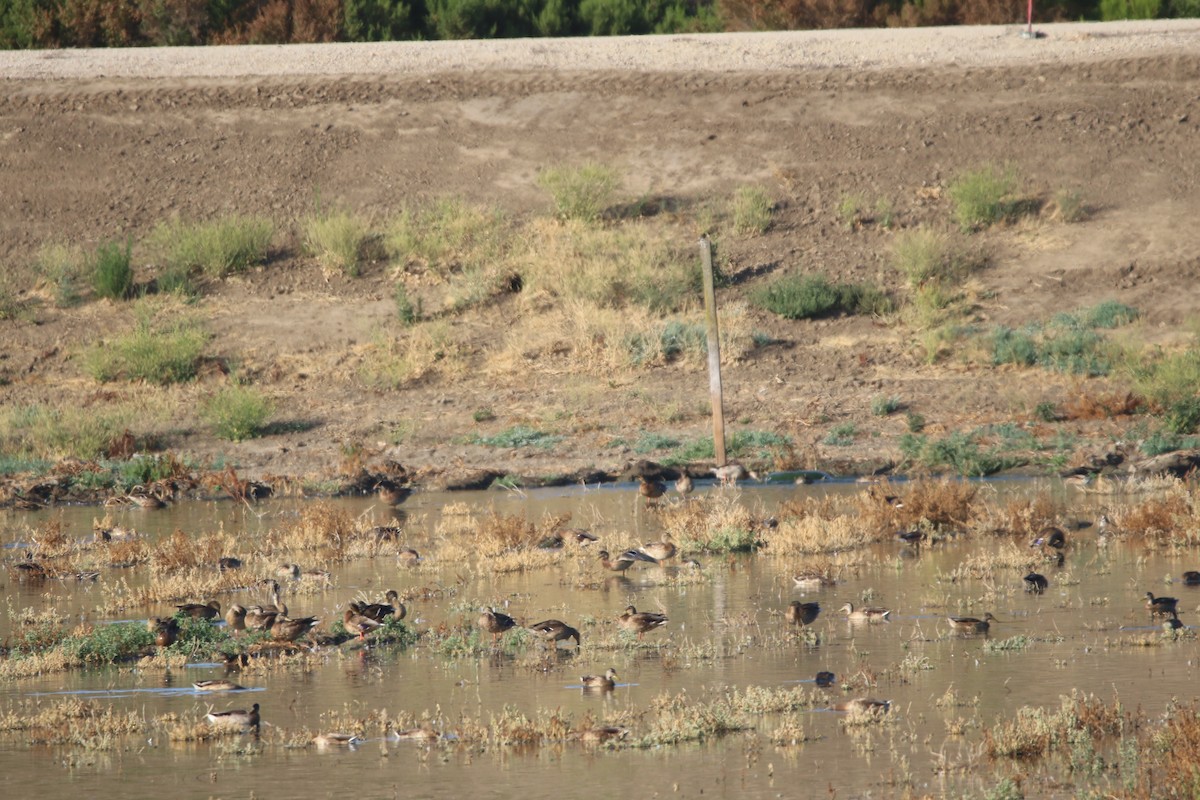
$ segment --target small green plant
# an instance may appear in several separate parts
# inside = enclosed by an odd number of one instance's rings
[[[57,407],[35,404],[5,408],[0,414],[0,452],[21,458],[58,459],[71,457],[88,460],[103,456],[117,439],[138,423],[145,424],[145,411],[129,407],[102,409],[84,409],[76,405],[65,404]]]
[[[952,181],[947,190],[952,204],[954,219],[963,231],[973,231],[995,224],[1011,214],[1013,209],[1011,197],[1017,186],[1016,174],[1012,168],[1001,168],[994,165],[986,165],[978,169],[965,173]]]
[[[1116,301],[1106,301],[1090,309],[1086,309],[1078,313],[1081,324],[1089,328],[1113,329],[1133,322],[1140,316],[1140,312],[1135,308]]]
[[[1017,460],[1000,456],[994,451],[980,449],[975,434],[957,432],[940,439],[932,439],[922,434],[905,433],[899,443],[901,452],[909,462],[920,468],[932,471],[948,468],[956,474],[967,477],[979,477],[989,475],[1019,464]]]
[[[906,428],[910,433],[919,433],[924,430],[926,423],[925,417],[918,413],[910,411],[905,414]]]
[[[1038,402],[1033,411],[1033,417],[1041,421],[1049,423],[1058,421],[1061,417],[1055,404],[1048,401]]]
[[[91,276],[92,289],[98,297],[119,300],[125,299],[130,295],[133,284],[133,272],[131,258],[132,242],[128,240],[123,244],[112,242],[101,244],[89,259],[87,269]]]
[[[477,423],[481,423],[495,420],[496,418],[495,414],[491,408],[479,408],[474,411],[471,418]]]
[[[61,308],[73,307],[81,300],[81,283],[85,270],[84,258],[78,248],[60,244],[51,244],[40,248],[36,261],[37,269],[54,288],[55,304]]]
[[[1077,190],[1063,188],[1054,193],[1053,202],[1057,218],[1068,224],[1079,222],[1086,216],[1086,212],[1081,193]]]
[[[824,444],[832,446],[848,446],[853,444],[857,433],[857,428],[855,424],[847,422],[832,427],[823,440]]]
[[[371,226],[369,220],[345,210],[335,210],[308,216],[301,223],[305,250],[316,257],[323,266],[340,271],[352,277],[358,276],[365,249],[371,238]]]
[[[273,412],[273,403],[254,387],[234,384],[224,388],[211,397],[204,405],[202,411],[204,419],[210,424],[218,437],[235,442],[255,438],[261,434],[266,423]]]
[[[557,436],[525,426],[514,426],[491,436],[471,436],[470,442],[490,447],[515,449],[526,447],[535,447],[541,449],[549,449],[562,440],[562,436]]]
[[[773,220],[774,204],[763,188],[754,186],[743,186],[736,191],[732,203],[733,228],[739,233],[755,235],[765,233],[769,228]]]
[[[189,380],[194,376],[201,354],[210,336],[195,319],[179,317],[164,311],[162,321],[155,320],[152,307],[143,305],[134,311],[138,320],[134,330],[111,341],[99,344],[86,351],[83,358],[85,369],[98,381],[106,382],[122,378],[126,380],[141,380],[164,385]]]
[[[1159,16],[1162,5],[1162,0],[1100,0],[1099,8],[1101,20],[1105,22],[1123,20],[1145,20],[1154,19]]]
[[[661,450],[667,450],[679,447],[681,443],[679,439],[667,435],[652,433],[642,433],[633,445],[634,452],[641,454],[645,454]]]
[[[855,284],[836,284],[830,282],[822,276],[797,274],[783,277],[751,291],[751,303],[788,319],[803,319],[823,317],[838,313],[859,314],[886,314],[893,308],[890,299],[882,292],[872,287]]]
[[[892,263],[905,278],[910,288],[916,291],[931,285],[955,285],[963,279],[974,265],[955,245],[945,233],[925,228],[914,228],[897,235],[892,248]]]
[[[558,216],[564,219],[573,219],[591,223],[601,218],[611,203],[614,192],[620,184],[619,174],[613,168],[593,163],[589,163],[578,167],[555,167],[544,170],[537,177],[538,185],[550,193]]]
[[[895,210],[892,201],[886,198],[879,198],[876,203],[874,211],[876,221],[880,227],[889,230],[895,225]]]
[[[420,310],[418,305],[413,303],[404,284],[399,281],[395,287],[393,296],[399,321],[406,326],[414,324],[420,317]]]
[[[240,271],[265,261],[274,233],[274,225],[268,219],[249,216],[232,216],[209,222],[176,222],[160,224],[149,237],[148,246],[162,258],[165,273],[173,275],[186,275],[191,269],[200,269],[208,276],[216,278]]]
[[[863,211],[866,201],[863,195],[858,193],[852,193],[842,197],[838,204],[837,213],[840,220],[847,229],[853,230],[863,224]]]
[[[479,269],[502,261],[510,244],[509,226],[501,212],[492,208],[469,205],[456,197],[441,198],[426,208],[407,208],[387,223],[383,241],[384,251],[402,266],[427,270],[445,278],[457,273]]]
[[[1125,360],[1126,369],[1132,379],[1135,390],[1163,412],[1163,423],[1168,433],[1175,434],[1189,434],[1195,432],[1200,424],[1200,401],[1195,388],[1200,385],[1200,349],[1194,345],[1188,349],[1179,352],[1148,357],[1140,353],[1130,353]]]
[[[873,415],[878,416],[888,416],[896,412],[902,407],[902,403],[900,399],[896,397],[889,397],[880,395],[873,398],[871,402],[871,410]]]

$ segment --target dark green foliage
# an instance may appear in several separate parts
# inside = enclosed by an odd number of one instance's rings
[[[1018,464],[1017,460],[1000,456],[993,450],[981,450],[974,434],[955,432],[941,439],[932,439],[924,435],[908,433],[901,437],[900,448],[905,458],[915,466],[932,471],[947,469],[964,477],[979,477],[988,475]]]
[[[411,38],[414,32],[413,9],[411,5],[400,0],[344,0],[343,6],[344,16],[344,30],[346,38],[352,41],[392,41]]]
[[[855,284],[835,284],[818,275],[791,275],[776,280],[753,291],[750,296],[753,303],[788,319],[820,318],[838,313],[854,314],[858,313],[881,314],[891,310],[891,303],[885,294],[871,287]]]
[[[993,363],[997,365],[1006,364],[1014,364],[1024,366],[1032,366],[1038,362],[1038,351],[1037,344],[1029,334],[1002,327],[995,330],[992,336],[992,352]]]
[[[154,643],[154,634],[149,631],[145,623],[134,623],[130,622],[96,626],[91,632],[85,635],[70,637],[62,642],[63,652],[75,660],[87,664],[109,664],[119,660],[132,658]]]

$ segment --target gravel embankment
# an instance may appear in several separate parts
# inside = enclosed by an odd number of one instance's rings
[[[1062,63],[1155,55],[1200,55],[1200,19],[1104,23],[1066,23],[1033,26],[1042,36],[1033,40],[1021,37],[1022,25],[901,29],[881,29],[629,37],[263,46],[240,46],[0,52],[0,73],[6,80],[128,78],[219,78],[369,74],[379,75],[515,69],[658,71],[772,71],[810,69],[879,69]]]

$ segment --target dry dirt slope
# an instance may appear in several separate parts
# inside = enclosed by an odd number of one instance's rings
[[[0,54],[6,89],[0,101],[0,258],[21,281],[35,249],[47,241],[97,242],[120,234],[141,238],[165,217],[205,218],[228,213],[265,213],[285,225],[330,199],[384,216],[408,204],[453,193],[523,214],[547,210],[535,174],[547,165],[598,161],[620,168],[628,197],[663,197],[688,214],[748,183],[763,184],[779,202],[778,222],[763,238],[724,240],[731,270],[747,277],[802,270],[899,287],[886,257],[893,233],[872,227],[850,232],[837,217],[839,201],[852,194],[892,201],[901,226],[944,220],[949,209],[936,190],[957,173],[990,161],[1015,163],[1030,195],[1077,188],[1091,211],[1079,225],[1030,222],[976,237],[994,256],[976,287],[975,325],[1019,324],[1112,298],[1147,314],[1134,336],[1161,343],[1178,342],[1193,311],[1197,258],[1196,210],[1198,27],[1188,21],[1127,26],[1045,26],[1046,40],[1022,42],[1012,29],[848,32],[629,40]],[[672,365],[637,374],[569,376],[546,358],[518,374],[486,370],[488,345],[521,310],[515,303],[461,320],[478,360],[466,375],[380,394],[355,380],[357,359],[392,314],[390,270],[377,264],[356,280],[324,275],[310,260],[286,255],[260,271],[210,288],[200,306],[216,336],[211,348],[255,377],[289,415],[317,425],[234,446],[210,438],[193,413],[216,377],[168,393],[172,420],[162,426],[170,447],[206,455],[226,453],[246,471],[317,475],[336,469],[348,451],[428,465],[467,464],[531,474],[618,465],[633,454],[621,444],[646,429],[698,437],[707,427],[692,398],[706,385],[700,364]],[[904,420],[871,418],[870,397],[899,396],[929,420],[934,433],[1019,418],[1040,401],[1059,402],[1107,387],[1051,374],[995,372],[950,361],[926,366],[915,326],[857,320],[787,323],[761,313],[754,323],[779,342],[728,372],[730,416],[737,426],[786,432],[807,464],[893,454]],[[123,385],[100,388],[79,374],[78,353],[97,337],[129,328],[127,307],[91,304],[66,311],[43,305],[33,319],[4,320],[4,404],[122,401],[144,390]],[[552,428],[567,438],[552,451],[507,452],[461,443],[466,435],[521,423]],[[855,447],[822,445],[830,427],[849,421],[864,433]],[[1073,431],[1090,437],[1120,436],[1122,423]],[[472,419],[479,408],[494,409],[497,419],[481,427]]]

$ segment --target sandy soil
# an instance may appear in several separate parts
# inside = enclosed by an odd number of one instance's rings
[[[975,236],[993,257],[972,287],[971,325],[1019,325],[1113,298],[1145,314],[1129,337],[1168,346],[1184,340],[1200,274],[1198,206],[1200,23],[1190,21],[1036,26],[1044,37],[1027,41],[1015,27],[524,41],[0,53],[0,262],[24,281],[33,252],[47,241],[93,244],[125,233],[138,240],[162,220],[254,212],[287,223],[332,200],[381,215],[448,193],[498,205],[515,214],[546,212],[548,200],[534,178],[547,165],[597,160],[621,169],[626,196],[697,205],[751,182],[766,186],[779,203],[778,221],[765,236],[724,243],[737,284],[723,293],[727,303],[770,275],[801,269],[901,289],[886,257],[894,232],[872,225],[848,230],[836,209],[850,193],[891,201],[900,227],[945,220],[950,206],[940,190],[955,174],[987,162],[1014,164],[1030,198],[1074,188],[1086,199],[1087,218],[1069,226],[1044,216]],[[294,254],[207,288],[199,307],[215,335],[211,348],[274,395],[289,430],[235,446],[212,438],[196,420],[195,405],[224,378],[214,373],[168,394],[173,419],[159,431],[167,447],[206,458],[223,455],[245,475],[329,476],[389,459],[433,473],[478,468],[529,476],[615,470],[638,455],[627,444],[644,430],[695,438],[709,429],[696,401],[708,386],[702,364],[685,363],[619,376],[573,375],[546,357],[516,376],[478,370],[389,392],[366,390],[356,378],[364,349],[393,316],[390,267],[376,263],[357,279],[325,274],[313,261]],[[793,324],[756,311],[755,326],[777,341],[725,373],[730,428],[779,431],[795,441],[789,464],[860,472],[896,458],[905,420],[871,415],[870,398],[893,395],[926,418],[930,435],[1016,420],[1041,437],[1075,437],[1070,462],[1137,431],[1144,417],[1034,425],[1031,409],[1122,389],[1119,381],[980,367],[958,357],[927,365],[917,325],[848,318]],[[0,398],[9,403],[120,402],[141,391],[125,384],[99,386],[81,374],[78,355],[87,345],[132,325],[127,306],[93,303],[65,310],[44,302],[32,317],[1,321]],[[461,442],[517,424],[550,429],[566,438],[552,450],[501,451]],[[503,302],[461,320],[479,361],[517,311]],[[850,421],[860,433],[851,447],[824,444],[830,427]],[[474,411],[492,408],[496,420],[478,424]]]

